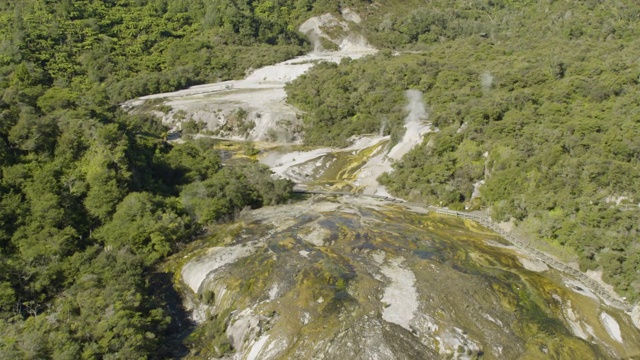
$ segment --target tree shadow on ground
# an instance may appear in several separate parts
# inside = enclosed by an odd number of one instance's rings
[[[184,342],[197,326],[189,317],[189,312],[185,309],[181,295],[175,288],[172,281],[173,274],[165,272],[154,272],[149,279],[153,298],[160,303],[167,314],[171,317],[171,321],[164,334],[158,348],[157,359],[173,359],[182,358],[189,354],[189,349]]]

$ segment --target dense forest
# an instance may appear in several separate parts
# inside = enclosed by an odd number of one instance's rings
[[[267,168],[249,161],[223,165],[211,141],[199,140],[173,146],[165,141],[167,129],[152,116],[127,114],[118,107],[123,100],[149,93],[174,90],[196,83],[244,76],[246,70],[295,56],[308,48],[308,43],[296,30],[296,24],[317,12],[337,11],[337,3],[305,1],[104,0],[100,1],[9,0],[0,2],[0,189],[0,359],[132,359],[173,357],[181,345],[171,341],[178,330],[175,317],[168,307],[166,295],[154,296],[154,292],[166,285],[156,271],[157,263],[196,237],[211,231],[211,225],[229,219],[243,209],[288,201],[292,185],[285,180],[272,181]]]
[[[400,6],[386,4],[364,13],[361,29],[376,46],[387,50],[366,59],[317,66],[288,86],[289,101],[307,112],[304,119],[309,144],[343,145],[351,135],[371,133],[391,134],[394,142],[402,133],[406,89],[421,90],[433,124],[438,130],[396,164],[395,171],[380,178],[391,192],[408,199],[460,209],[487,208],[495,221],[514,221],[522,235],[578,260],[582,270],[604,268],[604,279],[630,300],[637,300],[640,293],[640,195],[637,181],[640,177],[640,74],[638,63],[640,6],[632,1],[412,1]],[[471,199],[475,186],[479,186],[481,196]]]

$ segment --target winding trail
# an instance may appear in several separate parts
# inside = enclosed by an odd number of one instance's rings
[[[632,312],[633,306],[626,302],[615,298],[608,293],[600,284],[589,277],[584,273],[556,259],[550,255],[537,249],[527,242],[519,239],[509,232],[505,231],[488,217],[479,215],[456,211],[434,206],[417,203],[408,202],[402,199],[396,198],[390,196],[321,190],[307,189],[299,185],[295,185],[293,191],[295,193],[336,196],[343,196],[366,197],[415,207],[419,207],[437,213],[472,220],[490,229],[501,236],[526,254],[543,262],[549,266],[574,277],[593,292],[599,296],[605,303],[613,307],[624,310],[628,313]]]

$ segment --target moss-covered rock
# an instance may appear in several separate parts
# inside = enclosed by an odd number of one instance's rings
[[[524,256],[488,230],[472,222],[433,214],[418,214],[401,207],[361,198],[316,198],[283,207],[264,208],[247,214],[243,222],[247,230],[238,232],[234,243],[201,253],[183,267],[183,281],[205,300],[195,301],[194,309],[208,313],[197,331],[199,341],[219,344],[215,346],[203,346],[195,357],[218,356],[224,351],[235,352],[243,358],[324,358],[328,359],[413,358],[497,359],[578,358],[590,359],[634,356],[640,351],[640,334],[624,314],[564,285],[566,275],[550,270],[539,272],[528,270],[521,264]],[[200,282],[194,282],[194,267],[216,261],[220,254],[236,258],[199,275]],[[623,342],[619,342],[599,317],[605,310],[619,327]]]

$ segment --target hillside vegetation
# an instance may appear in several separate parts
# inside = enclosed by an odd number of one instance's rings
[[[639,187],[636,180],[640,177],[640,142],[638,41],[640,5],[631,1],[412,1],[401,5],[381,3],[359,10],[364,19],[360,27],[375,46],[400,52],[384,51],[376,57],[315,67],[288,87],[290,102],[306,111],[307,141],[313,144],[342,145],[349,136],[367,133],[401,135],[405,89],[422,90],[432,123],[439,129],[396,164],[394,172],[379,179],[393,193],[409,199],[459,208],[488,207],[493,218],[499,221],[515,220],[519,230],[527,236],[543,240],[578,256],[582,270],[604,268],[604,280],[615,285],[617,291],[635,301],[640,293]],[[472,199],[473,187],[482,180],[481,197]]]
[[[0,2],[0,186],[0,359],[133,359],[173,357],[186,351],[176,334],[185,329],[170,306],[168,291],[159,296],[153,292],[171,288],[169,276],[153,272],[157,263],[218,222],[228,220],[244,208],[287,201],[292,187],[288,181],[272,181],[267,168],[249,161],[223,165],[211,142],[201,141],[172,146],[164,140],[167,130],[153,117],[125,114],[117,105],[124,100],[153,92],[174,90],[195,83],[243,76],[247,69],[279,61],[305,51],[309,45],[296,30],[296,24],[314,13],[337,9],[335,4],[306,2],[166,0],[80,1],[12,0]]]

